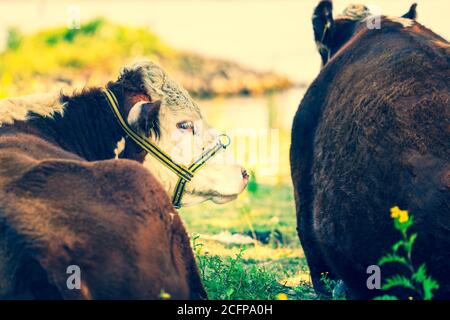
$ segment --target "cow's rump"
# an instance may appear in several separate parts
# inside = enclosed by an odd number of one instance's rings
[[[436,45],[436,41],[446,41],[412,20],[409,28],[385,18],[381,30],[372,30],[362,27],[356,34],[328,63],[306,93],[294,120],[292,133],[291,162],[297,209],[299,235],[306,253],[316,287],[320,287],[321,273],[328,272],[335,278],[344,280],[353,298],[369,298],[381,293],[367,288],[367,268],[377,262],[401,236],[393,227],[388,209],[396,205],[409,210],[415,219],[415,231],[419,233],[413,252],[413,263],[417,266],[425,262],[431,274],[441,285],[437,298],[450,298],[450,217],[450,186],[448,178],[450,173],[450,86],[450,62],[448,46]],[[384,277],[389,274],[389,266],[383,266]]]

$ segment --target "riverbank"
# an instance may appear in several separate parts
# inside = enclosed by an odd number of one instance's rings
[[[145,28],[127,27],[112,23],[102,19],[96,19],[82,25],[77,29],[69,29],[65,27],[44,30],[24,36],[18,29],[11,29],[8,34],[7,49],[0,54],[0,97],[14,96],[34,92],[44,92],[66,87],[101,86],[116,77],[121,67],[140,57],[148,58],[160,64],[194,96],[204,97],[259,94],[289,88],[293,84],[287,77],[271,72],[256,71],[227,60],[206,57],[195,53],[182,51],[168,45],[152,32]]]

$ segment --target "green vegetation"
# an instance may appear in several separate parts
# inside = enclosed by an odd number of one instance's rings
[[[28,35],[24,35],[16,28],[9,28],[6,49],[0,55],[0,98],[35,92],[42,92],[59,89],[67,85],[79,87],[103,85],[117,76],[120,69],[138,58],[146,57],[161,65],[189,91],[198,96],[237,94],[244,92],[257,93],[289,87],[291,83],[286,78],[268,73],[261,73],[245,69],[234,63],[217,59],[212,59],[175,49],[166,44],[156,35],[147,28],[129,27],[115,24],[99,17],[81,25],[79,29],[72,29],[65,27],[52,28]]]
[[[21,44],[23,36],[18,28],[10,28],[8,31],[7,39],[7,43],[6,45],[7,49],[12,50],[14,50],[18,48]]]
[[[46,91],[64,83],[68,84],[91,85],[101,85],[115,77],[121,67],[130,57],[145,56],[157,60],[158,55],[168,57],[175,55],[175,51],[163,43],[156,35],[144,28],[129,28],[113,24],[101,19],[96,19],[80,26],[80,29],[69,29],[64,27],[49,29],[31,35],[23,36],[17,28],[11,28],[8,35],[7,48],[0,56],[0,97],[10,96],[37,91]]]
[[[266,234],[272,231],[279,231],[283,239],[271,238],[271,245],[275,247],[282,245],[283,247],[294,248],[299,247],[299,242],[296,230],[296,218],[292,187],[286,184],[277,186],[267,185],[258,185],[256,192],[250,192],[249,189],[239,196],[238,200],[222,205],[218,205],[208,202],[195,206],[181,209],[181,214],[191,233],[210,234],[217,234],[223,231],[248,235],[252,235],[252,229],[257,231],[260,234]]]
[[[308,268],[296,234],[296,221],[292,188],[288,185],[271,186],[258,184],[253,179],[244,194],[236,201],[223,205],[207,203],[188,208],[183,208],[180,212],[189,232],[193,235],[193,246],[197,257],[199,269],[210,299],[318,299],[311,286]],[[241,236],[235,243],[233,235]],[[261,241],[253,241],[256,236]]]
[[[410,233],[409,229],[413,226],[414,222],[413,216],[409,216],[408,211],[399,209],[398,207],[391,208],[391,217],[394,218],[394,226],[396,230],[400,231],[402,238],[392,246],[392,252],[382,257],[378,263],[381,266],[387,264],[396,264],[405,269],[407,275],[401,274],[396,274],[386,279],[382,286],[382,290],[386,291],[397,288],[405,289],[411,293],[408,299],[416,299],[431,300],[433,297],[433,290],[439,289],[439,284],[427,274],[426,265],[422,264],[416,269],[412,262],[412,253],[414,244],[417,238],[417,233]],[[396,300],[400,298],[395,295],[384,295],[376,298],[379,300]]]
[[[224,300],[229,299],[274,299],[274,293],[280,292],[284,289],[277,281],[275,275],[256,265],[246,264],[243,258],[246,249],[245,246],[240,249],[235,258],[227,257],[223,258],[217,255],[202,255],[202,249],[203,245],[195,242],[199,237],[194,237],[194,249],[197,255],[198,265],[204,284],[207,288],[210,299]]]

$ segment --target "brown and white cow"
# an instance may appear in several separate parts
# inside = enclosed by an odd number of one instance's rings
[[[412,256],[414,266],[425,263],[429,272],[441,285],[435,298],[450,298],[450,57],[450,46],[447,41],[415,21],[415,5],[401,18],[381,17],[381,29],[371,28],[366,10],[360,10],[360,15],[345,16],[334,19],[331,1],[321,1],[314,12],[313,21],[315,37],[324,64],[320,73],[308,89],[294,118],[290,156],[297,211],[298,233],[307,258],[316,292],[322,293],[326,291],[320,280],[322,273],[329,272],[330,277],[343,280],[348,289],[351,298],[364,299],[383,294],[377,290],[369,290],[366,284],[368,278],[367,267],[378,264],[379,260],[401,236],[393,227],[389,209],[395,205],[408,210],[415,218],[414,230],[418,233]],[[392,264],[382,266],[382,281],[394,271]],[[411,294],[404,291],[399,293],[404,298]]]
[[[163,291],[178,299],[206,298],[186,232],[178,214],[172,206],[170,196],[177,181],[177,176],[135,144],[122,130],[112,112],[100,88],[91,88],[75,94],[35,95],[0,101],[0,298],[134,299],[157,299]],[[179,87],[159,66],[144,60],[124,69],[117,81],[108,83],[107,87],[117,98],[121,114],[136,131],[145,135],[180,164],[189,165],[202,150],[208,147],[218,139],[205,122],[199,109],[185,90]],[[246,186],[249,177],[241,166],[210,161],[187,184],[182,204],[187,205],[209,200],[220,203],[234,199]],[[81,289],[68,289],[66,270],[73,264],[81,269]]]

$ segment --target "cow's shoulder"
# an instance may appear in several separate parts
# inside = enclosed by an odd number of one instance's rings
[[[21,174],[4,186],[5,191],[12,193],[19,197],[24,196],[32,198],[41,198],[48,202],[73,203],[79,206],[83,203],[89,204],[93,202],[105,204],[117,204],[124,207],[129,206],[134,208],[142,206],[153,207],[150,203],[155,202],[161,205],[165,202],[170,201],[163,188],[153,175],[140,164],[133,160],[119,159],[91,162],[82,160],[64,159],[46,159],[41,161],[35,161],[24,170]]]
[[[47,139],[34,132],[25,132],[20,129],[21,123],[17,123],[15,127],[9,126],[0,127],[0,155],[11,157],[25,157],[38,161],[48,159],[63,159],[82,160],[82,158],[73,153],[63,149],[53,141]]]
[[[156,298],[161,289],[165,288],[175,297],[186,298],[189,293],[188,286],[193,286],[200,281],[195,281],[196,269],[185,230],[165,191],[153,176],[137,162],[128,160],[113,160],[94,162],[67,160],[45,160],[37,163],[4,187],[0,194],[0,229],[8,230],[6,238],[0,239],[9,248],[16,248],[21,260],[8,262],[8,266],[17,265],[19,269],[25,266],[24,260],[33,262],[32,278],[43,279],[38,275],[45,269],[49,280],[48,286],[51,292],[60,294],[66,298],[84,298],[107,297],[113,298],[134,297]],[[68,290],[66,286],[67,268],[73,265],[81,267],[82,290]],[[196,290],[202,289],[200,284]]]

